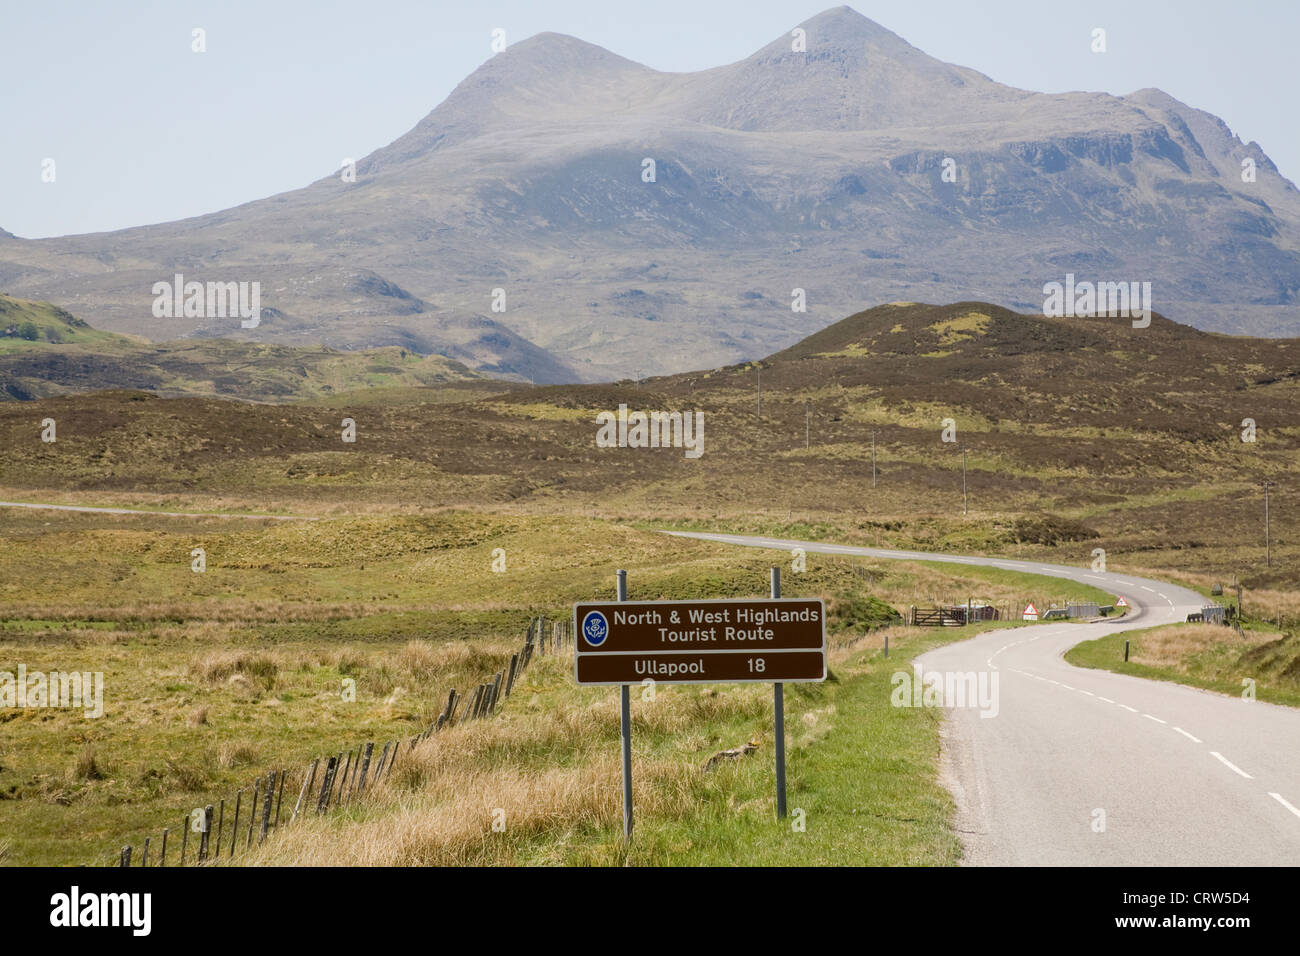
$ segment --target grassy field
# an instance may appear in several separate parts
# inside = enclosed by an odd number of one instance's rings
[[[464,691],[502,667],[535,613],[559,617],[572,602],[611,592],[614,569],[627,568],[633,598],[735,597],[763,593],[769,564],[789,564],[789,555],[683,540],[600,519],[451,512],[427,516],[364,516],[286,523],[8,511],[0,573],[0,670],[103,672],[105,716],[92,720],[75,711],[31,708],[0,711],[0,823],[5,863],[103,863],[119,846],[174,828],[191,808],[227,797],[268,769],[299,768],[315,756],[369,740],[409,737],[431,724],[452,686]],[[832,638],[841,649],[898,622],[897,611],[912,603],[975,597],[1004,603],[1087,595],[1060,582],[989,569],[813,557],[805,574],[786,573],[785,594],[826,597]],[[453,756],[532,779],[541,767],[596,770],[611,757],[606,728],[590,740],[577,738],[566,721],[609,710],[610,694],[576,689],[564,668],[544,657],[527,677],[538,686],[511,699],[506,717],[452,732],[425,747],[446,750],[458,733],[488,749]],[[853,748],[885,726],[903,753],[935,755],[936,714],[888,715],[877,729],[883,673],[867,651],[844,653],[840,683],[790,690],[792,741],[827,739],[807,767],[824,766],[825,808],[848,799]],[[657,759],[693,774],[705,749],[736,746],[770,724],[770,696],[750,687],[693,692],[664,688],[657,703],[683,699],[684,709],[658,707],[668,724],[641,735],[651,786]],[[538,726],[568,727],[545,744],[514,745],[489,739],[526,716]],[[593,822],[588,844],[565,843],[576,858],[602,854],[616,814]],[[550,859],[547,833],[519,849],[519,861]],[[889,783],[933,801],[932,779]],[[923,639],[944,637],[894,630],[897,653]],[[655,797],[647,796],[646,834],[656,828]],[[676,817],[664,816],[664,833],[695,824]],[[192,571],[192,550],[206,551],[206,571]],[[491,570],[496,548],[505,549],[506,572]],[[355,700],[344,700],[344,681],[355,680]]]
[[[1240,579],[1250,592],[1276,592],[1279,611],[1300,625],[1295,572],[1300,542],[1288,478],[1300,464],[1300,432],[1291,423],[1300,395],[1292,344],[1210,336],[1160,320],[1148,330],[1117,329],[1097,320],[1041,320],[959,303],[949,307],[883,307],[853,317],[762,363],[763,407],[757,414],[757,363],[632,382],[539,387],[447,379],[419,389],[354,363],[356,389],[311,365],[291,403],[268,405],[195,397],[167,400],[126,390],[0,404],[0,494],[8,498],[202,510],[228,508],[315,515],[481,509],[530,515],[585,515],[656,526],[822,536],[849,543],[1008,555],[1086,565],[1101,547],[1113,569]],[[679,449],[595,448],[595,415],[622,405],[635,409],[698,409],[706,419],[703,457],[688,460]],[[1262,480],[1276,481],[1271,500],[1272,565],[1265,564]],[[285,364],[270,352],[248,366],[228,362],[232,382]],[[58,421],[58,444],[42,443],[39,424],[46,416]],[[962,511],[962,449],[966,450],[968,513]],[[356,442],[342,442],[343,418],[356,422]],[[955,422],[957,442],[941,441],[943,420]],[[1247,418],[1258,426],[1254,442],[1241,440]]]
[[[627,568],[633,598],[741,597],[765,593],[768,566],[791,556],[667,537],[656,529],[725,531],[873,546],[1036,559],[1085,567],[1104,549],[1109,569],[1209,588],[1239,580],[1258,628],[1241,644],[1143,634],[1132,668],[1232,692],[1253,676],[1263,697],[1283,700],[1294,688],[1300,524],[1287,481],[1300,463],[1295,344],[1211,336],[1158,319],[1145,331],[1088,319],[1042,320],[979,304],[880,307],[850,318],[763,362],[605,385],[535,387],[480,379],[436,357],[281,349],[216,341],[158,347],[146,362],[129,339],[77,345],[99,332],[20,302],[0,344],[0,385],[21,401],[0,402],[0,500],[296,517],[292,521],[0,510],[0,666],[103,672],[106,715],[93,720],[62,710],[0,709],[0,860],[9,863],[96,863],[272,769],[297,768],[348,743],[411,736],[430,724],[450,688],[468,689],[501,667],[534,615],[563,616],[572,602],[612,593],[614,569]],[[1060,580],[964,566],[809,557],[806,574],[786,573],[785,593],[827,598],[839,681],[790,689],[791,805],[807,811],[803,833],[771,822],[770,732],[754,755],[705,774],[705,760],[770,728],[770,701],[761,688],[663,689],[655,701],[636,702],[640,836],[630,852],[619,847],[616,731],[611,693],[577,690],[560,663],[541,658],[500,717],[431,739],[369,799],[264,849],[265,861],[462,862],[816,862],[953,862],[947,799],[934,782],[938,714],[887,708],[877,642],[889,628],[899,657],[958,635],[899,631],[897,614],[909,606],[983,599],[1010,606],[1103,596]],[[704,412],[704,456],[691,460],[678,448],[597,448],[594,415],[620,407]],[[72,393],[122,378],[123,362],[143,377],[135,389]],[[1264,560],[1262,481],[1271,480],[1271,564]],[[506,809],[505,834],[483,829],[484,810]],[[1114,638],[1075,652],[1114,662]],[[57,442],[41,441],[43,419],[57,421]],[[1258,441],[1241,441],[1244,419],[1258,423]],[[944,419],[954,420],[958,442],[940,439]],[[962,450],[970,508],[963,512]]]
[[[633,769],[636,834],[630,847],[622,839],[617,692],[609,688],[576,689],[566,660],[542,660],[496,720],[453,730],[424,742],[359,809],[293,829],[248,861],[263,864],[464,865],[509,864],[616,865],[943,865],[958,862],[961,847],[950,825],[951,799],[937,781],[939,711],[890,708],[888,676],[907,656],[962,633],[891,628],[892,660],[882,660],[879,648],[836,651],[831,661],[836,680],[823,685],[786,685],[789,820],[775,820],[771,688],[766,685],[658,688],[651,701],[633,689]],[[755,753],[705,769],[709,756],[752,740],[759,744]]]

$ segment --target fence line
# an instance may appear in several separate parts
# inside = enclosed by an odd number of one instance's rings
[[[523,646],[512,655],[507,666],[463,696],[453,688],[448,691],[446,703],[436,719],[426,730],[409,738],[403,750],[401,737],[386,740],[372,770],[375,742],[313,759],[294,779],[302,778],[297,798],[284,826],[293,825],[315,798],[315,814],[320,815],[339,808],[363,794],[368,787],[389,776],[401,757],[444,728],[492,716],[508,696],[535,655],[573,653],[572,627],[568,620],[550,621],[542,615],[531,619]],[[184,815],[180,853],[174,865],[204,864],[221,859],[224,836],[225,799],[215,808],[211,803]],[[243,846],[245,854],[252,849],[255,829],[258,847],[280,830],[284,787],[292,772],[286,769],[270,770],[254,779]],[[167,866],[169,828],[163,828],[155,864],[151,859],[152,836],[146,836],[137,866]],[[237,789],[227,858],[234,859],[240,841],[240,825],[246,788]],[[116,861],[119,867],[131,867],[135,848],[123,845]],[[197,852],[187,859],[190,831],[197,833]],[[325,765],[318,791],[315,783],[323,760]],[[214,809],[216,813],[216,834],[213,840]]]

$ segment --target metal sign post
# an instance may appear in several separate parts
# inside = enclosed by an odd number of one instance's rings
[[[783,692],[783,682],[774,682],[774,723],[776,763],[776,803],[778,819],[784,819],[786,815],[785,743]],[[774,600],[780,599],[780,568],[774,565],[771,569],[770,588],[770,597]]]
[[[620,688],[620,709],[622,761],[623,803],[623,824],[625,840],[631,841],[633,828],[633,803],[631,769],[630,689],[630,685],[623,683]],[[623,602],[627,600],[626,570],[617,570],[616,600]]]

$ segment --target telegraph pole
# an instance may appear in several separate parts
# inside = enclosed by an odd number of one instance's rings
[[[805,411],[805,445],[806,449],[810,447],[810,405],[806,402]]]
[[[1269,505],[1270,495],[1270,489],[1276,486],[1276,482],[1269,480],[1264,480],[1260,484],[1265,494],[1265,533],[1266,555],[1266,567],[1271,567],[1271,547],[1270,524],[1270,509]]]
[[[761,364],[757,366],[757,404],[758,416],[761,420]]]
[[[877,487],[876,451],[876,432],[873,430],[872,437],[872,469],[873,489]]]
[[[966,450],[963,445],[962,452],[962,479],[963,501],[963,515],[967,515],[967,492],[966,469]]]

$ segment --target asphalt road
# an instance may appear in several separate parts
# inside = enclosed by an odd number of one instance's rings
[[[0,508],[13,508],[121,515],[146,515],[170,517],[209,518],[234,518],[295,521],[300,520],[317,520],[313,517],[265,514],[249,514],[230,512],[178,512],[157,510],[86,506],[79,506],[28,502],[0,501]]]
[[[1199,594],[1161,581],[1038,562],[899,551],[737,535],[667,532],[678,536],[788,551],[796,546],[815,553],[984,565],[1072,579],[1123,595],[1132,607],[1123,619],[1094,623],[1045,623],[1029,628],[990,631],[917,657],[923,672],[982,679],[991,692],[996,674],[996,705],[950,707],[943,728],[942,775],[958,806],[957,821],[968,865],[1298,865],[1300,855],[1300,710],[1066,664],[1061,656],[1073,645],[1119,631],[1179,621],[1205,603]]]

